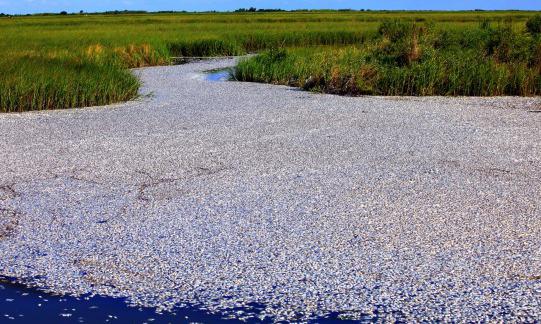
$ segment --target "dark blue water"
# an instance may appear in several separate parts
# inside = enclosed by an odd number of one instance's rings
[[[52,295],[33,288],[29,288],[10,279],[0,277],[0,323],[187,323],[191,322],[208,323],[224,322],[229,323],[241,323],[237,320],[227,320],[216,314],[210,314],[196,308],[180,308],[170,312],[159,314],[152,308],[138,308],[128,306],[125,299],[100,296],[90,297],[86,296],[78,297]],[[256,321],[248,321],[253,323]]]
[[[132,307],[127,304],[125,299],[100,296],[91,297],[87,296],[77,297],[49,294],[34,288],[30,288],[10,278],[0,276],[0,323],[116,323],[146,323],[150,324],[165,323],[264,323],[271,322],[253,319],[245,321],[224,318],[222,315],[209,313],[196,307],[178,308],[170,312],[159,313],[153,308]],[[311,321],[311,323],[356,323],[337,319],[339,314],[333,314],[329,317]],[[253,305],[256,309],[263,305]]]

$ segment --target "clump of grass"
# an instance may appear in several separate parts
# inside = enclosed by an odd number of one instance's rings
[[[539,38],[523,32],[506,23],[500,23],[495,27],[485,24],[465,30],[434,30],[430,24],[420,25],[416,22],[402,21],[387,21],[382,23],[378,31],[380,36],[372,41],[355,47],[325,49],[316,53],[304,50],[289,50],[281,54],[277,61],[270,51],[241,62],[236,69],[236,79],[294,85],[308,90],[351,95],[445,95],[482,96],[513,95],[528,96],[541,94],[541,42]]]
[[[128,100],[136,96],[139,85],[138,79],[122,67],[113,63],[105,64],[97,64],[87,60],[81,61],[71,59],[54,59],[43,57],[34,57],[30,59],[21,59],[11,62],[15,65],[11,67],[2,66],[4,73],[0,75],[0,112],[18,112],[34,110],[53,109],[102,105],[115,102]]]
[[[377,52],[382,55],[380,59],[399,66],[409,65],[420,59],[422,51],[419,42],[420,42],[419,38],[422,37],[426,30],[425,28],[419,26],[414,22],[405,22],[395,20],[391,21],[386,21],[382,23],[379,29],[379,32],[383,39],[380,43],[380,47]]]
[[[132,44],[122,47],[115,47],[113,51],[114,52],[113,57],[117,58],[119,62],[129,68],[151,66],[167,64],[169,61],[168,52],[154,48],[150,44],[145,43],[141,44]]]
[[[541,34],[541,15],[537,15],[532,17],[526,22],[526,28],[529,33],[533,35],[537,35]]]

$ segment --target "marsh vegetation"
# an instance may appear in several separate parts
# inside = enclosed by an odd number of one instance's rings
[[[240,80],[284,84],[301,87],[305,89],[330,93],[354,95],[405,95],[414,96],[429,95],[484,96],[512,95],[529,96],[541,94],[541,39],[539,29],[541,18],[536,17],[528,21],[526,29],[508,22],[491,23],[485,20],[477,26],[464,29],[440,28],[432,23],[424,23],[389,20],[381,23],[376,37],[360,45],[321,48],[317,50],[301,48],[291,49],[272,49],[240,63],[236,70],[236,79]]]
[[[172,57],[238,55],[257,52],[263,54],[240,63],[236,78],[243,80],[289,84],[312,90],[346,94],[427,95],[534,95],[540,92],[541,47],[539,33],[540,23],[534,12],[384,12],[316,11],[308,12],[182,13],[174,14],[73,15],[0,18],[0,52],[0,112],[10,112],[101,105],[130,99],[136,96],[139,85],[138,79],[129,72],[129,68],[169,64]]]

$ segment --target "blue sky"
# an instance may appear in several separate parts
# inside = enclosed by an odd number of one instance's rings
[[[376,9],[415,9],[438,10],[485,9],[506,9],[541,10],[541,0],[453,0],[449,1],[431,0],[326,0],[297,0],[293,1],[281,0],[0,0],[0,12],[12,13],[58,12],[64,10],[71,12],[76,12],[80,10],[89,11],[121,10],[125,9],[154,11],[163,10],[179,10],[195,11],[216,10],[220,11],[233,10],[240,7],[295,9],[304,8],[319,9],[323,8],[334,9],[346,8],[359,9],[365,8]]]

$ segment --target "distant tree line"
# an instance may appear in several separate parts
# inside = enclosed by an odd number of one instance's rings
[[[357,11],[362,12],[367,11],[371,11],[371,9],[352,9],[348,8],[332,10],[330,9],[294,9],[290,10],[278,9],[256,9],[255,7],[251,7],[249,8],[240,8],[235,10],[234,12],[287,12],[309,12],[330,11],[350,11],[354,12]]]
[[[104,14],[116,14],[114,15],[123,14],[144,14],[149,12],[142,10],[124,10],[122,11],[116,10],[112,11],[105,11]]]
[[[234,11],[235,12],[282,12],[286,10],[281,9],[256,9],[255,7],[251,7],[249,8],[240,8]]]

